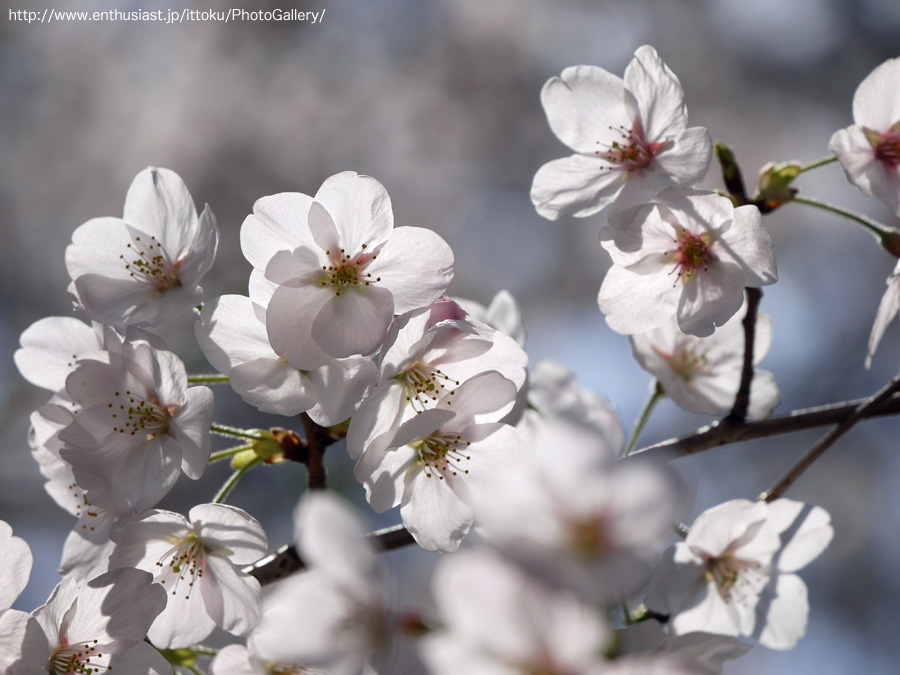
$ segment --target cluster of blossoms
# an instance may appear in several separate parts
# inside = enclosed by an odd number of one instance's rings
[[[259,198],[241,228],[241,249],[253,268],[246,295],[226,295],[204,302],[199,282],[214,262],[218,233],[209,207],[199,215],[185,185],[172,170],[149,168],[133,179],[122,218],[94,218],[76,230],[65,257],[75,306],[92,324],[72,317],[45,317],[23,332],[15,361],[24,378],[51,393],[48,402],[33,413],[30,443],[52,499],[78,519],[62,553],[62,580],[45,605],[30,614],[9,608],[28,580],[30,548],[0,520],[0,661],[2,675],[116,672],[138,675],[192,671],[216,628],[234,637],[208,665],[211,675],[409,672],[495,674],[717,673],[757,643],[777,650],[793,647],[806,630],[807,588],[795,573],[818,556],[832,540],[830,517],[823,509],[782,498],[758,502],[736,499],[703,511],[688,529],[679,523],[688,510],[682,478],[667,465],[632,457],[618,416],[601,395],[581,390],[572,372],[551,360],[527,366],[524,323],[511,295],[501,291],[487,307],[446,296],[453,274],[453,251],[428,229],[394,225],[390,197],[377,179],[347,171],[328,178],[314,195],[285,193]],[[598,215],[602,242],[614,262],[598,294],[610,328],[629,335],[637,361],[656,378],[652,388],[685,408],[713,415],[728,411],[746,388],[745,417],[766,418],[780,401],[773,376],[753,369],[770,348],[772,323],[743,300],[744,290],[776,282],[773,246],[757,205],[693,188],[709,171],[713,145],[705,129],[688,127],[681,83],[651,47],[640,47],[622,79],[594,66],[571,67],[546,84],[541,95],[552,130],[577,154],[545,165],[535,177],[531,200],[546,217]],[[331,492],[311,489],[295,511],[294,550],[309,570],[276,582],[264,599],[255,573],[270,547],[265,532],[252,515],[222,502],[245,471],[262,462],[303,461],[313,483],[314,455],[341,438],[370,506],[378,513],[397,508],[404,529],[422,549],[443,553],[432,579],[433,609],[400,607],[391,571],[364,519]],[[900,98],[875,107],[886,86],[900,79],[897,61],[878,68],[857,91],[855,126],[836,134],[831,144],[852,181],[898,208]],[[306,439],[280,428],[244,431],[213,423],[213,392],[203,381],[227,382],[246,403],[264,413],[302,419]],[[231,456],[236,475],[213,499],[184,515],[157,508],[182,473],[197,480],[209,462]],[[194,310],[199,347],[220,375],[190,378],[183,363],[152,330],[173,316]],[[873,332],[873,348],[900,304],[895,271]],[[211,430],[252,442],[211,456]]]

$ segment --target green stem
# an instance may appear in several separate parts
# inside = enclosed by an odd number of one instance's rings
[[[629,440],[624,453],[625,457],[629,456],[637,441],[643,431],[650,416],[657,403],[665,394],[659,382],[656,382],[652,393],[650,397],[647,401],[636,423]]]
[[[836,162],[838,158],[834,155],[830,155],[801,166],[798,173],[801,173]]]
[[[191,651],[198,655],[210,657],[215,657],[219,652],[219,650],[201,645],[197,645],[193,647],[192,646]]]
[[[193,675],[203,675],[202,671],[200,669],[193,665],[186,665],[181,667],[185,668],[188,671]]]
[[[192,375],[188,375],[188,384],[205,384],[228,383],[229,380],[228,376],[217,374],[196,374]]]
[[[233,473],[221,488],[215,496],[212,503],[219,504],[224,502],[228,495],[247,471],[263,461],[257,457],[235,471]]]
[[[210,453],[209,462],[212,463],[229,458],[241,452],[253,449],[254,445],[252,444],[245,444],[243,445],[237,446],[213,453]]]
[[[883,239],[885,235],[889,233],[885,226],[872,219],[862,215],[835,205],[813,198],[798,194],[793,197],[793,202],[811,206],[837,214],[852,220],[858,223],[875,235],[879,240]]]
[[[251,431],[225,425],[216,424],[212,424],[210,428],[211,432],[219,435],[232,437],[243,438],[253,440],[262,440],[263,437],[258,430],[249,430]]]

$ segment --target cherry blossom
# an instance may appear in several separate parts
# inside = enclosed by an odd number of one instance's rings
[[[880,302],[869,339],[865,365],[868,369],[871,365],[872,359],[889,324],[900,310],[900,262],[899,260],[886,282],[887,288]]]
[[[731,201],[714,193],[671,188],[659,194],[653,202],[618,220],[601,234],[601,242],[615,263],[605,277],[598,296],[599,306],[612,330],[626,334],[640,333],[657,327],[674,315],[682,331],[700,337],[709,336],[735,314],[742,305],[744,288],[768,285],[777,281],[772,239],[762,225],[759,210],[754,206],[733,207]]]
[[[442,559],[432,581],[433,594],[446,629],[429,635],[422,640],[422,656],[431,672],[437,675],[465,673],[493,675],[588,673],[603,662],[602,653],[610,638],[610,632],[602,618],[574,595],[549,590],[525,575],[512,565],[487,550],[470,550]]]
[[[9,609],[24,589],[28,582],[33,560],[32,554],[28,545],[23,539],[13,536],[11,525],[0,519],[0,569],[4,571],[0,584],[0,672],[5,673],[15,672],[9,669],[22,655],[23,650],[35,649],[35,629],[29,614],[17,610]],[[41,647],[41,640],[37,640],[37,648]],[[25,671],[22,671],[23,675],[31,675]]]
[[[386,562],[364,536],[369,529],[363,519],[338,497],[327,493],[307,493],[295,512],[295,541],[301,557],[311,569],[280,582],[266,598],[261,623],[248,639],[249,653],[258,660],[299,668],[299,672],[326,672],[332,675],[355,675],[370,660],[382,672],[391,672],[393,613]]]
[[[622,440],[618,432],[609,435],[565,419],[543,422],[532,440],[533,453],[525,453],[526,460],[506,467],[483,489],[473,489],[471,497],[478,530],[485,542],[548,585],[572,590],[581,596],[597,600],[616,600],[648,579],[652,561],[656,559],[682,509],[681,484],[668,467],[644,462],[619,462]]]
[[[831,138],[829,148],[838,158],[850,182],[858,187],[865,195],[878,197],[900,217],[900,92],[900,57],[884,62],[865,78],[858,87],[853,98],[853,125],[838,131]]]
[[[472,486],[489,484],[519,458],[523,450],[521,439],[513,427],[485,420],[484,416],[497,415],[515,396],[516,386],[496,372],[491,371],[474,377],[441,398],[433,408],[421,412],[399,426],[376,437],[357,462],[353,475],[364,484],[368,501],[378,513],[399,505],[404,524],[423,549],[453,552],[472,526],[473,516],[468,500]]]
[[[214,262],[218,235],[213,214],[207,206],[198,218],[192,199],[182,179],[170,169],[148,167],[135,177],[126,196],[123,218],[95,218],[81,225],[73,234],[72,244],[66,249],[66,265],[72,282],[68,288],[79,307],[95,320],[121,328],[131,325],[146,327],[156,325],[171,316],[188,311],[202,301],[202,290],[198,284]]]
[[[394,228],[390,199],[383,186],[373,178],[346,171],[326,179],[314,198],[298,193],[282,193],[257,200],[252,214],[246,218],[241,230],[242,250],[252,265],[279,286],[269,302],[266,323],[271,348],[297,368],[306,369],[317,365],[308,363],[308,353],[317,353],[320,349],[337,358],[373,353],[380,345],[394,316],[431,303],[445,291],[452,277],[453,254],[445,242],[432,231],[414,227]],[[311,330],[302,330],[309,323]]]
[[[666,394],[678,405],[685,409],[717,415],[732,408],[740,384],[745,346],[742,318],[743,312],[739,312],[720,327],[712,336],[700,338],[681,332],[674,318],[649,332],[630,335],[633,352],[640,366],[653,375]],[[755,369],[751,383],[749,419],[759,419],[769,416],[781,399],[773,374]],[[772,325],[770,317],[759,313],[756,322],[753,358],[755,366],[767,355],[772,339]]]
[[[637,50],[622,79],[599,67],[582,65],[565,69],[560,77],[551,78],[541,91],[541,100],[553,133],[577,154],[547,163],[536,174],[530,196],[539,214],[553,221],[563,215],[583,217],[610,209],[617,211],[645,203],[660,191],[673,185],[689,187],[700,181],[707,173],[712,158],[712,143],[708,132],[702,127],[687,128],[687,111],[680,82],[651,46],[642,46]]]
[[[425,409],[433,408],[437,402],[470,378],[488,371],[497,371],[520,389],[525,381],[527,355],[513,339],[468,316],[456,302],[445,298],[427,307],[411,311],[397,318],[392,325],[381,351],[377,389],[363,401],[352,420],[347,437],[347,448],[351,458],[357,458],[376,437],[399,425]],[[515,401],[511,399],[500,408],[491,411],[491,421],[497,421],[511,409]]]
[[[144,641],[149,626],[166,605],[165,594],[160,586],[153,585],[151,575],[129,567],[111,571],[83,584],[70,577],[64,578],[51,595],[46,604],[32,613],[43,633],[43,639],[28,645],[19,663],[11,669],[11,675],[47,672],[58,675],[107,671],[130,673],[137,675],[171,675],[172,668],[159,653]]]
[[[259,523],[241,509],[221,504],[201,504],[191,509],[188,519],[174,512],[154,510],[117,522],[110,536],[117,545],[110,560],[110,569],[136,567],[154,574],[154,580],[165,589],[168,601],[164,610],[149,629],[148,637],[157,647],[168,648],[189,647],[203,640],[218,626],[231,633],[245,636],[256,626],[260,613],[260,586],[257,580],[236,567],[254,562],[267,552],[267,538]]]
[[[64,445],[60,451],[61,458],[70,463],[78,485],[84,488],[91,503],[123,516],[152,507],[172,486],[182,471],[193,479],[199,478],[205,468],[209,453],[209,428],[212,421],[213,393],[208,387],[188,387],[184,365],[158,337],[130,327],[120,353],[109,353],[108,363],[83,359],[66,381],[66,391],[80,408],[73,421],[58,434]]]
[[[776,649],[791,649],[805,632],[808,612],[807,588],[795,572],[816,558],[829,544],[833,533],[828,513],[820,508],[785,499],[767,503],[737,499],[705,511],[697,518],[686,538],[667,551],[651,578],[646,603],[651,610],[669,616],[671,629],[677,635],[698,631],[753,638],[766,646]]]
[[[359,356],[336,360],[317,348],[321,355],[314,367],[310,353],[305,354],[307,366],[304,370],[296,368],[271,348],[266,330],[267,305],[276,287],[255,270],[251,276],[251,296],[226,295],[206,303],[195,326],[195,333],[199,344],[212,365],[228,377],[231,385],[244,400],[263,412],[292,416],[307,411],[315,423],[327,426],[338,424],[353,415],[365,392],[376,382],[377,370],[371,359]]]

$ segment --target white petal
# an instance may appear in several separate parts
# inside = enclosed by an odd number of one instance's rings
[[[332,176],[325,181],[316,193],[315,200],[324,206],[330,215],[338,231],[342,246],[352,255],[360,251],[362,243],[371,248],[387,239],[393,227],[393,217],[390,199],[384,187],[374,178],[347,171]]]
[[[236,565],[250,564],[264,556],[267,550],[267,539],[265,533],[257,520],[239,508],[221,504],[202,504],[192,508],[188,516],[195,529],[199,526],[199,534],[202,540],[214,548],[213,553],[226,558]]]
[[[743,269],[746,276],[745,286],[767,286],[777,281],[777,272],[775,263],[773,242],[768,232],[762,224],[759,209],[749,205],[736,208],[732,225],[715,245],[716,249],[724,248]]]
[[[896,268],[895,273],[887,280],[887,288],[880,302],[869,339],[865,366],[869,368],[874,355],[887,327],[900,310],[900,274],[896,274]]]
[[[468,533],[473,521],[472,511],[437,473],[432,473],[429,478],[422,470],[406,474],[406,487],[400,511],[403,522],[418,544],[425,550],[449,553],[456,551],[463,537]]]
[[[198,479],[202,474],[209,460],[210,446],[210,436],[209,429],[213,420],[214,394],[208,386],[191,386],[185,393],[186,400],[170,421],[169,434],[181,450],[181,468],[191,479]]]
[[[369,354],[375,351],[382,343],[392,320],[394,307],[391,293],[386,289],[374,286],[348,289],[338,295],[332,293],[315,316],[312,325],[312,338],[325,352],[336,358],[341,358],[359,354]],[[273,301],[279,296],[277,291]]]
[[[161,168],[149,167],[138,174],[129,187],[124,206],[124,220],[149,235],[154,235],[175,260],[183,256],[188,250],[196,234],[197,222],[197,214],[192,197],[180,176],[171,170]]]
[[[266,315],[266,325],[269,342],[276,353],[282,356],[294,367],[303,370],[313,370],[331,359],[313,339],[311,331],[311,318],[316,316],[326,302],[334,296],[332,292],[322,287],[293,288],[281,286],[275,291],[269,304]]]
[[[595,214],[611,204],[621,190],[628,178],[628,174],[611,166],[606,162],[591,156],[573,155],[546,163],[536,173],[531,190],[531,200],[540,215],[551,220],[567,215],[578,217],[585,217]]]
[[[704,337],[712,335],[716,326],[723,325],[738,312],[743,302],[744,274],[739,266],[727,261],[722,260],[711,262],[707,270],[698,270],[684,283],[676,314],[680,329],[688,334]]]
[[[264,270],[273,256],[279,251],[292,251],[301,246],[313,246],[314,242],[307,226],[307,215],[313,200],[309,195],[297,193],[283,193],[260,198],[254,205],[254,212],[245,219],[241,229],[241,246],[243,254],[255,269]]]
[[[598,303],[601,310],[606,316],[607,324],[617,332],[625,334],[639,333],[652,329],[666,320],[674,314],[678,297],[671,278],[664,274],[638,274],[618,266],[614,266],[607,272],[598,295]]]
[[[74,369],[77,358],[86,354],[102,350],[103,346],[92,327],[77,319],[70,317],[47,317],[34,323],[25,330],[20,337],[21,348],[15,352],[14,357],[17,368],[24,378],[35,385],[54,392],[62,391],[65,386],[65,379]]]
[[[28,583],[32,564],[32,554],[28,545],[23,539],[13,536],[11,527],[4,521],[0,520],[0,569],[4,570],[3,579],[0,589],[0,612],[10,607]]]
[[[833,535],[833,529],[830,523],[830,515],[822,508],[782,498],[768,504],[768,522],[778,533],[782,541],[782,549],[777,553],[773,562],[782,572],[794,572],[805,566],[820,555],[831,542]]]
[[[645,45],[639,48],[625,71],[624,84],[636,100],[645,137],[649,142],[657,142],[678,135],[687,127],[687,111],[684,101],[684,92],[677,77],[658,55],[653,47]]]
[[[669,144],[663,147],[654,157],[652,166],[656,167],[669,177],[670,181],[676,185],[684,187],[690,187],[702,181],[709,169],[711,163],[713,144],[709,133],[704,127],[693,127],[685,130]]]
[[[763,645],[773,649],[789,649],[795,646],[806,630],[809,609],[806,586],[799,576],[792,574],[782,574],[777,576],[774,587],[768,586],[757,604],[757,628],[750,637],[758,640]]]
[[[853,118],[855,123],[882,133],[900,121],[900,59],[895,58],[886,61],[874,69],[858,86],[853,99]]]
[[[309,373],[309,378],[319,399],[309,410],[309,415],[318,425],[327,426],[341,423],[353,415],[368,390],[375,384],[377,377],[377,368],[371,359],[363,357],[352,357],[333,361]]]
[[[260,584],[255,578],[236,569],[232,563],[216,556],[210,556],[207,560],[208,566],[219,587],[223,601],[221,622],[217,622],[223,629],[233,634],[245,636],[257,626],[261,612]]]

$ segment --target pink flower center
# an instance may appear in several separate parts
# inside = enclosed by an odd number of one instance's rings
[[[877,159],[893,167],[897,167],[900,162],[900,133],[894,133],[880,138],[875,148],[875,154]]]
[[[51,673],[58,675],[93,675],[100,672],[109,670],[108,666],[99,662],[106,660],[103,654],[97,651],[98,645],[98,640],[69,644],[68,639],[62,638],[60,647],[51,657],[48,665]]]
[[[674,241],[677,247],[672,251],[676,270],[683,282],[687,282],[699,270],[707,271],[709,263],[713,260],[710,250],[710,237],[706,235],[696,235],[681,227],[677,237]]]
[[[324,273],[320,279],[321,287],[332,286],[336,296],[340,296],[343,291],[351,287],[368,286],[381,280],[380,276],[373,279],[371,273],[366,273],[365,269],[369,263],[377,258],[376,254],[367,253],[368,244],[362,244],[360,253],[354,256],[348,253],[342,247],[337,255],[332,255],[331,250],[326,250],[325,254],[331,257],[331,265],[323,265],[322,269]]]
[[[600,148],[594,152],[599,157],[606,160],[616,168],[630,172],[644,169],[649,166],[654,156],[664,145],[660,143],[650,143],[644,138],[639,122],[635,121],[631,129],[622,126],[609,128],[612,133],[619,136],[619,140],[613,140],[606,149]],[[597,145],[602,145],[601,141],[597,141]]]

